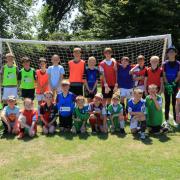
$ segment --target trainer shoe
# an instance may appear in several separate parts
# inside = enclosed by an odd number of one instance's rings
[[[174,119],[173,123],[175,127],[178,127],[178,125]]]
[[[115,131],[115,129],[112,125],[110,131],[112,133],[116,132]]]
[[[22,139],[24,136],[24,132],[20,132],[18,136],[17,137],[18,139]]]
[[[125,134],[125,132],[124,128],[120,128],[120,134]]]
[[[141,132],[140,137],[140,139],[144,140],[146,137],[144,132]]]

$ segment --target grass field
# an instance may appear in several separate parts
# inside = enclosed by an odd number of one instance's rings
[[[85,135],[79,135],[75,136],[68,133],[62,135],[59,131],[53,136],[45,136],[41,134],[41,129],[39,126],[37,136],[33,139],[27,137],[23,140],[18,140],[12,136],[7,136],[1,139],[0,140],[0,180],[13,179],[34,179],[32,180],[41,179],[45,180],[58,179],[115,179],[180,179],[180,129],[172,127],[171,132],[166,135],[150,136],[144,141],[140,141],[138,137],[134,137],[130,134],[128,122],[126,128],[127,135],[125,136],[106,134],[91,135],[90,131]],[[0,130],[2,134],[2,127]]]

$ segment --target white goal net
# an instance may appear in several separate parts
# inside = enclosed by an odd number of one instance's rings
[[[21,58],[24,56],[28,56],[31,60],[31,66],[36,69],[40,68],[39,67],[39,63],[38,59],[41,57],[47,58],[48,66],[51,65],[51,57],[53,54],[57,54],[60,56],[61,62],[64,68],[66,73],[65,77],[68,77],[68,61],[73,59],[73,48],[78,47],[82,47],[82,59],[87,60],[89,56],[95,56],[98,63],[104,59],[103,52],[104,48],[111,47],[113,51],[113,57],[118,61],[124,56],[128,56],[130,59],[130,63],[135,64],[137,56],[141,54],[145,56],[146,65],[149,65],[149,60],[152,55],[156,55],[160,57],[161,61],[163,61],[165,57],[165,51],[168,44],[171,45],[171,37],[170,33],[165,35],[150,36],[144,37],[134,38],[114,40],[96,41],[42,41],[30,40],[8,39],[0,39],[0,67],[4,66],[5,60],[5,54],[8,52],[12,52],[14,55],[16,64],[20,70],[22,67]]]

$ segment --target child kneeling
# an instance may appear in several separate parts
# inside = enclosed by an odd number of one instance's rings
[[[38,119],[38,113],[35,109],[34,111],[33,102],[31,99],[27,98],[25,98],[24,103],[24,108],[21,113],[18,119],[18,120],[20,124],[20,132],[18,136],[19,139],[23,138],[25,134],[29,135],[30,137],[34,137],[36,135],[37,129],[37,125],[36,123]]]
[[[120,131],[121,134],[124,134],[125,133],[124,126],[124,120],[123,111],[123,107],[120,103],[120,98],[118,94],[114,94],[112,98],[112,102],[108,107],[108,114],[110,115],[111,125],[111,131],[112,133],[116,131]]]
[[[107,127],[106,114],[106,110],[102,103],[103,99],[103,98],[102,94],[98,93],[97,93],[94,98],[92,103],[90,103],[89,108],[90,117],[89,120],[90,126],[91,124],[92,133],[101,132],[107,133]]]
[[[58,111],[57,107],[53,102],[53,92],[49,91],[48,91],[44,93],[45,101],[45,103],[41,104],[40,109],[40,118],[42,122],[43,132],[45,134],[49,134],[47,133],[53,134],[55,133],[55,129],[57,124],[56,121],[58,115]]]
[[[143,91],[141,89],[137,88],[133,90],[133,98],[131,98],[128,102],[128,111],[130,115],[130,127],[132,134],[137,134],[135,133],[140,132],[140,137],[141,139],[145,139],[146,120],[145,116],[146,110],[145,106],[145,102],[142,98],[143,94]]]
[[[76,99],[76,107],[74,108],[73,119],[73,126],[71,131],[76,134],[77,133],[85,133],[86,131],[86,125],[88,118],[89,120],[88,106],[85,105],[85,98],[82,96],[78,96]]]

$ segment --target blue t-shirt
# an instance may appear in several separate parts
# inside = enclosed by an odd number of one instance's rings
[[[131,112],[143,112],[145,115],[146,111],[145,104],[145,100],[141,99],[138,103],[135,104],[134,102],[134,98],[131,98],[128,102],[128,110],[129,114]],[[129,118],[131,119],[134,117],[132,116]]]
[[[56,99],[57,105],[58,110],[60,115],[64,117],[67,117],[72,115],[74,109],[75,103],[75,95],[73,93],[69,92],[65,98],[62,92],[58,94]]]
[[[97,68],[93,69],[93,70],[88,68],[87,66],[85,72],[87,82],[88,84],[89,89],[93,89],[95,82],[98,80],[99,76],[99,72]]]
[[[171,62],[167,60],[163,65],[164,72],[166,73],[166,77],[168,82],[169,83],[173,82],[176,78],[178,74],[178,73],[180,70],[180,63],[177,61],[175,61]]]
[[[119,65],[118,66],[117,75],[117,79],[118,85],[120,88],[131,89],[133,88],[134,84],[133,78],[132,75],[129,74],[130,70],[131,70],[131,66],[129,65],[125,68],[123,68],[121,64]]]

